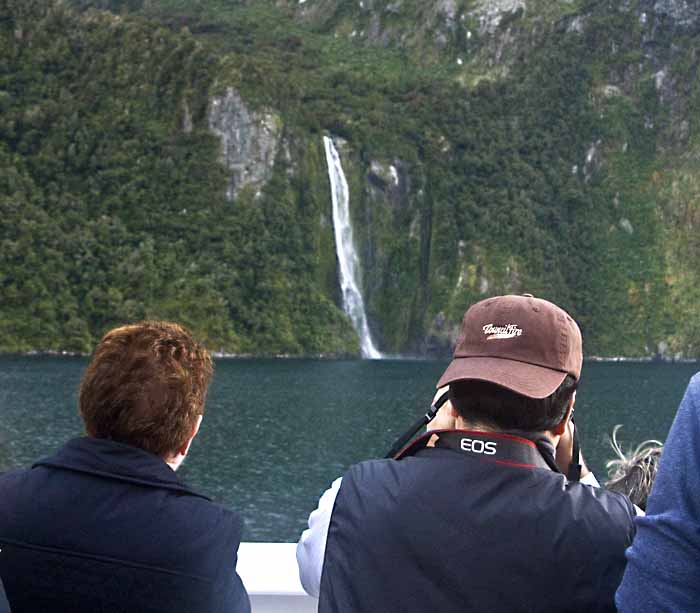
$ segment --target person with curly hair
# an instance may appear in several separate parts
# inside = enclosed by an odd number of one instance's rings
[[[85,371],[80,388],[79,409],[87,435],[70,440],[52,456],[37,461],[31,468],[12,471],[0,476],[0,571],[13,613],[96,611],[104,613],[138,612],[199,613],[219,612],[250,613],[249,599],[235,568],[243,524],[239,516],[183,484],[175,473],[187,455],[202,423],[208,386],[214,370],[210,354],[185,328],[170,322],[146,321],[110,330],[98,344]]]

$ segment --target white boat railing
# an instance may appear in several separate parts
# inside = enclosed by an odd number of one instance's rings
[[[317,600],[307,595],[301,586],[295,552],[297,544],[291,543],[243,543],[239,545],[237,571],[249,594],[253,613],[317,613]]]

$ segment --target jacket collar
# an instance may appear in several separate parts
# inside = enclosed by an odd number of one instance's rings
[[[551,440],[543,433],[512,430],[506,431],[492,432],[473,430],[464,430],[448,429],[446,430],[431,430],[414,440],[401,450],[393,459],[399,460],[410,455],[425,455],[446,452],[450,454],[460,450],[459,445],[441,444],[440,436],[445,434],[447,439],[452,435],[474,435],[479,438],[487,438],[499,439],[503,441],[498,447],[512,458],[491,458],[487,455],[482,455],[482,451],[466,454],[475,456],[483,460],[494,460],[498,463],[516,465],[533,468],[544,468],[557,473],[561,472],[555,462],[555,448]],[[433,436],[437,436],[438,440],[433,447],[427,447]],[[514,462],[514,456],[519,456],[522,461]]]
[[[210,500],[209,498],[192,490],[181,482],[174,471],[159,457],[139,448],[109,440],[86,436],[69,440],[55,455],[37,461],[32,467],[43,466],[89,474],[115,480],[128,482],[151,487],[168,489]]]

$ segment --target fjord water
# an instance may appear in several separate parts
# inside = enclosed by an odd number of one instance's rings
[[[425,410],[432,397],[432,388],[447,362],[431,361],[391,361],[250,360],[218,359],[202,429],[180,474],[189,484],[217,500],[238,510],[246,520],[244,540],[265,541],[295,541],[322,491],[353,462],[383,455],[399,434]],[[584,453],[600,478],[611,452],[606,439],[615,424],[624,424],[620,438],[626,443],[665,437],[690,376],[700,369],[699,364],[615,363],[585,363],[575,416],[582,432]],[[86,359],[76,358],[0,356],[0,470],[25,465],[56,450],[67,438],[81,434],[81,423],[77,413],[77,388]]]

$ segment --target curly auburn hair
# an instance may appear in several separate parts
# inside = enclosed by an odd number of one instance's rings
[[[82,378],[79,396],[79,409],[88,435],[132,445],[165,458],[176,454],[192,434],[199,415],[203,414],[207,390],[213,371],[213,363],[207,350],[195,341],[190,332],[178,324],[158,321],[145,321],[112,329],[100,341]]]

